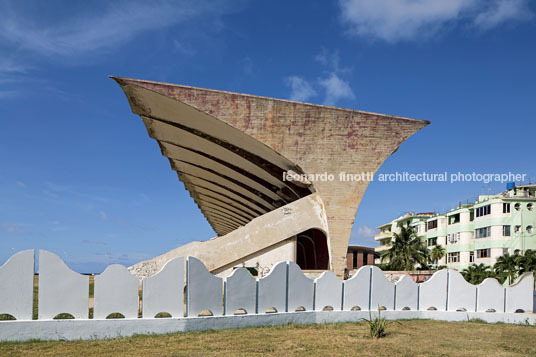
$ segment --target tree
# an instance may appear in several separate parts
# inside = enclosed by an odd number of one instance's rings
[[[515,256],[519,274],[520,275],[526,272],[536,272],[536,251],[530,249],[525,251],[524,255],[517,255]]]
[[[430,258],[433,264],[438,264],[439,260],[440,260],[444,257],[446,253],[446,249],[442,246],[436,245],[435,247],[431,249],[430,254]]]
[[[381,258],[382,262],[388,259],[390,265],[398,270],[414,270],[416,264],[420,264],[422,266],[426,266],[429,259],[429,251],[424,243],[415,233],[411,227],[401,227],[400,233],[395,233],[391,242],[391,248],[381,253]]]
[[[477,265],[475,264],[469,266],[461,271],[461,273],[465,279],[467,281],[472,284],[476,285],[481,283],[485,279],[494,276],[490,266],[481,263]]]
[[[493,268],[497,277],[503,282],[507,279],[508,280],[508,284],[512,284],[517,275],[518,271],[517,260],[518,262],[518,256],[508,254],[498,257],[495,264]]]

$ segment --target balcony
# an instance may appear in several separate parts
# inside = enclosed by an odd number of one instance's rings
[[[381,252],[386,250],[390,248],[392,246],[388,245],[381,245],[379,246],[374,248],[376,252]]]
[[[391,238],[392,236],[392,232],[388,231],[390,232],[381,232],[377,234],[374,235],[374,239],[377,240],[385,239],[387,238]]]

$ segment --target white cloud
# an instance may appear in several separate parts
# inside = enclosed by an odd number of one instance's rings
[[[373,245],[377,245],[374,239],[374,234],[375,236],[376,231],[375,229],[370,227],[367,225],[362,225],[357,227],[357,230],[354,230],[351,239],[354,242],[368,246]]]
[[[196,50],[187,44],[174,39],[173,44],[176,50],[180,53],[184,55],[191,56],[196,54]]]
[[[496,0],[489,8],[477,15],[474,21],[475,25],[484,30],[488,30],[501,24],[513,20],[527,20],[532,18],[533,16],[529,8],[526,0]]]
[[[106,242],[99,240],[82,240],[81,243],[93,245],[106,245]]]
[[[243,69],[243,73],[247,75],[252,75],[254,71],[254,67],[252,59],[248,56],[245,56],[242,61]]]
[[[194,55],[197,51],[185,42],[180,42],[173,37],[182,37],[190,38],[192,33],[198,35],[205,31],[213,33],[222,29],[222,16],[242,7],[243,1],[217,0],[200,1],[192,0],[161,0],[157,1],[129,0],[83,2],[77,1],[52,2],[40,1],[0,1],[0,84],[12,87],[0,89],[0,101],[12,99],[33,89],[36,81],[43,81],[37,76],[29,73],[40,69],[44,61],[58,63],[64,58],[69,65],[75,65],[81,62],[88,63],[117,51],[122,47],[147,33],[160,31],[161,38],[170,38],[169,47],[184,55]],[[39,88],[55,91],[54,84],[48,84]],[[32,86],[21,85],[31,81]],[[211,26],[204,26],[207,22]]]
[[[95,252],[87,254],[83,257],[76,258],[72,259],[72,262],[81,263],[104,263],[109,265],[114,263],[129,264],[133,264],[145,260],[153,258],[150,253],[142,252],[115,252],[108,251],[104,252]]]
[[[28,66],[16,61],[12,58],[4,57],[5,58],[0,58],[0,73],[9,74],[18,74],[25,73],[30,69]]]
[[[321,64],[329,68],[334,71],[339,71],[339,60],[340,62],[339,52],[337,51],[330,52],[327,48],[322,48],[322,50],[319,54],[315,56],[315,60]]]
[[[291,88],[290,99],[298,101],[305,101],[313,97],[317,96],[318,92],[322,92],[324,95],[323,104],[333,106],[340,100],[351,100],[355,99],[355,95],[348,82],[344,78],[352,71],[348,68],[341,68],[339,65],[339,55],[338,51],[329,51],[323,47],[321,52],[313,58],[324,67],[324,74],[318,77],[314,80],[308,80],[299,76],[290,76],[285,79],[285,84]]]
[[[340,78],[338,74],[332,72],[328,77],[320,80],[320,85],[325,89],[325,94],[324,105],[335,105],[337,101],[343,99],[347,99],[351,100],[355,99],[355,95],[348,82]]]
[[[217,1],[201,2],[186,0],[182,1],[124,1],[106,2],[104,7],[88,6],[76,6],[74,11],[69,7],[61,11],[67,13],[59,19],[47,18],[41,18],[39,13],[30,10],[42,7],[44,3],[29,4],[21,1],[22,6],[15,6],[6,2],[0,3],[0,38],[3,43],[10,43],[19,50],[26,50],[48,56],[70,56],[91,53],[102,50],[110,50],[122,45],[144,32],[163,28],[187,21],[201,15],[218,14],[225,12],[226,2]],[[47,8],[42,10],[51,10]]]
[[[18,180],[16,181],[16,185],[18,185],[20,187],[25,188],[27,187],[25,183],[23,181]]]
[[[419,39],[433,36],[450,24],[456,24],[465,22],[484,30],[489,29],[507,21],[526,20],[531,14],[527,0],[404,0],[339,0],[342,20],[350,34],[370,38],[375,38],[390,42]]]
[[[313,88],[310,82],[298,76],[290,76],[285,79],[285,84],[291,88],[290,100],[299,101],[306,101],[311,98],[317,95],[316,91]]]
[[[1,223],[0,222],[0,227],[1,227],[7,232],[12,233],[19,232],[23,229],[23,225],[18,224],[14,224],[5,222]]]
[[[0,100],[3,100],[12,99],[16,97],[20,94],[19,91],[15,90],[0,90]]]

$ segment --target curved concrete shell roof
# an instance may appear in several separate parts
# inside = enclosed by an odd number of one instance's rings
[[[347,246],[359,203],[368,185],[367,181],[338,181],[339,172],[355,173],[376,172],[385,159],[395,151],[404,140],[430,123],[426,121],[235,93],[133,79],[113,77],[125,92],[133,112],[141,116],[150,136],[158,142],[163,155],[169,159],[171,165],[212,227],[219,236],[227,234],[256,218],[315,192],[319,194],[324,202],[329,229],[329,245],[332,269],[336,271],[344,269]],[[318,181],[309,186],[283,180],[283,173],[290,171],[311,174],[331,173],[335,175],[335,181]]]

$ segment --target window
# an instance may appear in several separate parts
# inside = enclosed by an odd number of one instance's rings
[[[511,234],[510,229],[511,231],[511,226],[509,225],[503,225],[503,236],[510,236]]]
[[[489,248],[487,249],[480,249],[476,251],[477,253],[477,259],[486,258],[492,257],[491,256],[491,249]]]
[[[432,238],[428,239],[427,245],[429,246],[433,246],[437,245],[437,237]]]
[[[526,230],[528,233],[532,233],[533,231],[533,227],[534,226],[530,225],[526,227]]]
[[[503,248],[503,255],[505,255],[509,253],[509,248]]]
[[[428,226],[427,224],[428,229],[433,229],[437,228],[437,220],[435,220],[428,222]]]
[[[521,227],[520,225],[516,225],[514,229],[515,234],[516,233],[520,233],[521,231]]]
[[[491,206],[489,205],[485,205],[487,206],[478,207],[476,210],[476,217],[478,217],[490,214],[491,212]]]
[[[474,252],[470,252],[469,258],[469,262],[472,263],[474,262]]]
[[[510,203],[503,203],[503,213],[510,213]]]
[[[489,226],[487,227],[479,228],[475,230],[475,238],[485,238],[490,236],[491,234],[491,227]]]
[[[447,234],[447,243],[455,244],[456,243],[460,240],[460,232],[455,233]]]
[[[450,216],[449,217],[449,225],[459,223],[460,221],[460,215],[458,212],[457,214]]]
[[[530,211],[534,210],[533,209],[533,204],[532,203],[528,203],[527,205],[527,209]]]
[[[514,206],[515,210],[518,211],[521,209],[521,205],[520,203],[516,203]]]
[[[450,263],[456,263],[460,261],[460,252],[455,252],[451,253],[448,253],[447,256],[447,262]]]

